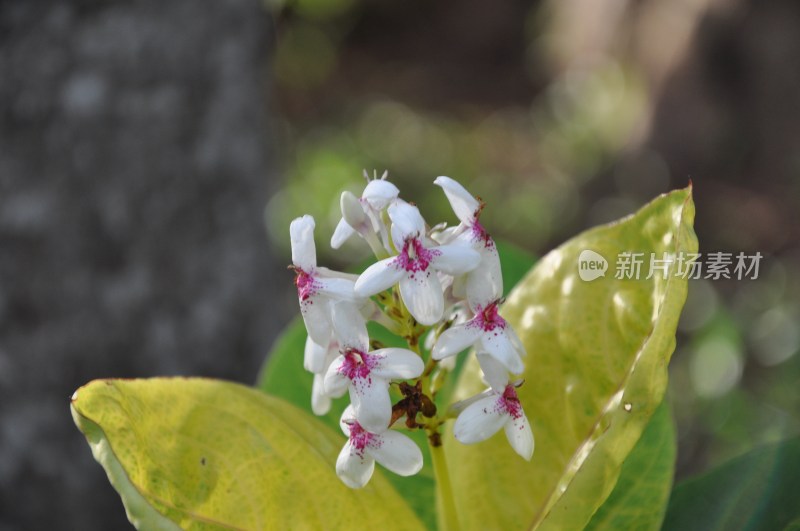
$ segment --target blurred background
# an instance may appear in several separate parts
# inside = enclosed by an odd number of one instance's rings
[[[320,259],[337,268],[353,264],[365,250],[356,245],[334,256],[326,244],[338,219],[338,192],[363,189],[362,169],[387,169],[405,197],[415,199],[428,219],[454,219],[441,193],[430,185],[437,174],[455,177],[488,203],[482,219],[494,235],[540,255],[581,230],[629,214],[657,194],[694,182],[700,250],[764,255],[756,280],[693,280],[672,363],[670,391],[679,433],[678,479],[700,472],[755,446],[800,432],[800,201],[800,3],[793,0],[567,0],[509,1],[270,0],[0,1],[0,501],[0,529],[127,529],[121,503],[68,415],[68,398],[76,388],[93,378],[168,374],[205,375],[252,383],[275,335],[297,312],[288,264],[288,222],[304,212],[316,216]]]

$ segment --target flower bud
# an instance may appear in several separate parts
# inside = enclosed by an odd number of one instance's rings
[[[341,196],[340,204],[343,218],[347,224],[359,232],[370,225],[368,218],[359,200],[355,195],[348,191],[344,191]]]

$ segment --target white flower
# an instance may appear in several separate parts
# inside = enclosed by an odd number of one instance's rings
[[[479,304],[471,308],[474,314],[473,318],[465,323],[453,326],[441,334],[432,351],[433,359],[440,360],[455,355],[476,344],[478,352],[487,354],[493,358],[509,371],[515,374],[523,373],[524,367],[522,359],[525,354],[525,348],[512,328],[498,313],[498,299],[487,303]]]
[[[365,313],[369,314],[374,311],[374,303],[366,298],[365,303],[360,306],[356,303],[348,301],[336,301],[330,303],[333,329],[334,333],[327,346],[319,345],[308,335],[304,350],[304,368],[310,372],[314,373],[311,402],[313,412],[317,415],[324,415],[330,410],[331,398],[325,391],[324,382],[324,377],[332,363],[339,355],[341,348],[339,338],[348,338],[344,341],[354,344],[365,345],[368,341]]]
[[[327,360],[331,353],[337,354],[339,350],[339,344],[334,337],[329,341],[327,347],[314,342],[312,338],[308,336],[305,344],[304,353],[304,368],[308,371],[315,374],[324,373],[327,369],[328,364]]]
[[[290,230],[292,253],[292,260],[296,274],[295,283],[297,288],[301,311],[308,333],[314,342],[320,345],[327,345],[331,337],[332,328],[331,302],[339,300],[357,300],[353,290],[354,282],[350,275],[334,272],[322,267],[317,267],[314,239],[314,219],[307,215],[291,221]]]
[[[332,248],[337,249],[354,234],[357,233],[369,241],[386,230],[380,218],[380,212],[399,196],[399,191],[397,187],[386,179],[388,171],[379,179],[370,180],[364,190],[360,199],[356,198],[352,193],[346,191],[342,193],[340,205],[342,212],[342,218],[337,225],[331,240]]]
[[[324,415],[330,410],[331,402],[331,397],[325,390],[324,381],[325,375],[333,362],[339,355],[342,344],[366,345],[369,340],[366,325],[365,312],[368,316],[373,312],[376,305],[368,299],[360,306],[356,303],[348,301],[330,302],[333,330],[333,336],[326,347],[315,343],[309,335],[307,339],[304,351],[304,368],[314,374],[311,402],[313,412],[317,415]],[[342,342],[337,338],[346,338]]]
[[[352,488],[360,488],[367,484],[373,473],[375,461],[391,471],[402,476],[408,476],[418,473],[424,461],[419,447],[409,438],[403,434],[390,430],[382,430],[376,433],[366,430],[354,416],[352,406],[349,406],[343,414],[340,424],[343,431],[349,438],[339,454],[336,465],[336,473],[346,485]]]
[[[479,218],[482,207],[481,203],[470,194],[460,183],[446,176],[440,176],[433,182],[443,189],[460,223],[454,230],[448,229],[441,235],[451,243],[459,243],[467,245],[481,254],[481,258],[479,266],[466,274],[466,297],[471,300],[486,300],[489,293],[503,294],[503,283],[499,255],[494,241],[479,222]]]
[[[454,437],[465,445],[484,441],[493,435],[503,426],[507,438],[513,449],[522,457],[527,460],[531,459],[534,449],[534,440],[530,425],[521,405],[513,384],[508,384],[502,392],[492,391],[485,397],[479,399],[465,408],[458,417],[454,426]]]
[[[407,203],[397,200],[387,209],[392,222],[392,238],[399,255],[382,260],[366,269],[358,278],[355,285],[355,293],[361,297],[368,297],[385,290],[399,282],[401,297],[412,316],[422,325],[432,325],[441,319],[444,309],[444,300],[442,287],[436,271],[451,275],[462,274],[478,266],[480,255],[475,251],[462,245],[444,245],[436,247],[425,242],[425,223],[417,208]]]
[[[484,352],[478,352],[476,356],[483,375],[483,379],[486,384],[490,386],[492,390],[499,392],[503,391],[509,382],[509,372],[505,366],[500,363],[492,356]],[[454,357],[447,359],[456,359]]]
[[[392,379],[404,379],[415,378],[421,375],[424,369],[423,361],[419,356],[410,350],[398,348],[386,348],[368,352],[368,340],[366,329],[362,330],[347,312],[336,312],[334,324],[342,351],[329,367],[324,378],[324,389],[327,396],[340,397],[348,390],[355,415],[361,425],[367,429],[376,432],[388,428],[392,407],[389,392],[389,384]]]
[[[312,386],[311,402],[312,410],[316,415],[323,415],[327,414],[331,406],[331,398],[324,392],[324,376],[330,365],[338,355],[339,345],[336,339],[332,339],[327,347],[316,344],[309,335],[306,341],[304,352],[304,368],[314,374]]]

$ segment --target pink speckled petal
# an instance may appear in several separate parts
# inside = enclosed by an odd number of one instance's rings
[[[486,440],[502,428],[508,417],[499,404],[500,397],[496,394],[481,399],[468,406],[458,417],[454,426],[454,435],[457,440],[465,444],[471,444]]]
[[[339,477],[348,487],[356,489],[364,487],[372,476],[375,462],[373,458],[369,456],[364,452],[360,455],[355,450],[349,440],[342,449],[337,459],[336,466],[336,472]]]
[[[484,332],[481,338],[481,351],[488,353],[504,366],[512,373],[519,374],[524,371],[524,364],[505,331],[505,330],[498,328],[493,329],[495,330]]]
[[[350,398],[356,418],[363,428],[374,433],[380,433],[386,430],[390,421],[392,404],[390,399],[387,380],[371,375],[363,378],[357,378],[352,381],[350,387]]]
[[[534,450],[534,437],[530,425],[526,416],[523,414],[515,419],[509,418],[504,427],[506,436],[510,444],[515,451],[517,453],[527,461],[531,460]]]

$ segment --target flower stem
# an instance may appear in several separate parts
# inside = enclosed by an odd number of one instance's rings
[[[438,522],[439,526],[442,531],[458,531],[460,527],[454,501],[451,483],[444,450],[440,441],[438,445],[433,444],[429,437],[429,445],[437,486],[437,502]]]

